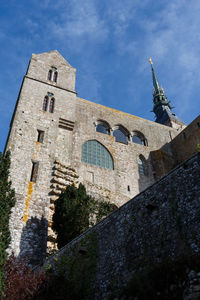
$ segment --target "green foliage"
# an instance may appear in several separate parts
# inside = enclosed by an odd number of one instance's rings
[[[63,299],[68,300],[90,300],[94,299],[94,286],[96,274],[97,246],[97,238],[95,233],[90,233],[82,240],[80,244],[76,245],[70,253],[69,252],[63,253],[61,258],[55,259],[53,269],[48,265],[48,272],[49,280],[48,284],[46,288],[37,300],[59,300]]]
[[[197,148],[196,146],[197,152],[200,152],[200,144],[197,144]]]
[[[4,157],[1,152],[0,155],[0,298],[3,294],[4,282],[5,278],[4,269],[7,255],[6,254],[6,250],[8,247],[10,242],[9,221],[11,210],[15,203],[15,194],[13,189],[11,189],[11,182],[9,179],[10,157],[10,153],[8,150]]]
[[[100,202],[100,203],[87,194],[84,185],[80,183],[77,189],[73,184],[66,187],[66,189],[55,202],[55,212],[53,216],[53,223],[52,228],[57,234],[57,238],[58,248],[61,248],[73,239],[78,236],[86,230],[92,225],[94,225],[94,217],[96,214],[96,220],[99,221],[106,216],[117,207],[107,202]]]
[[[96,218],[97,222],[101,221],[103,218],[107,216],[112,212],[117,209],[117,206],[115,204],[107,202],[103,201],[105,202],[96,202],[97,211],[96,214]]]

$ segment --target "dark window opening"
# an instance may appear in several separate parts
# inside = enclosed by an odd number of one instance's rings
[[[187,133],[183,132],[183,138],[186,139],[186,134]]]
[[[48,96],[45,96],[43,103],[43,111],[47,111],[48,103]]]
[[[146,142],[144,137],[137,134],[134,134],[132,138],[132,142],[138,144],[146,146]]]
[[[102,124],[98,124],[96,127],[96,131],[104,134],[109,134],[109,130]]]
[[[118,142],[125,143],[123,144],[128,144],[128,136],[123,132],[119,129],[117,129],[113,131],[113,136],[115,137],[115,141]]]
[[[141,175],[145,175],[144,165],[143,161],[139,158],[138,159],[138,164],[139,174]]]
[[[56,82],[57,82],[57,78],[58,74],[57,71],[55,72],[54,73],[53,81]]]
[[[40,162],[32,162],[32,168],[30,180],[32,182],[36,182],[37,178],[39,163]]]
[[[130,186],[128,184],[127,189],[129,192],[130,190]]]
[[[49,70],[48,75],[48,80],[51,80],[52,78],[52,70]]]
[[[50,101],[49,112],[52,113],[54,112],[55,99],[53,98],[52,97]]]
[[[38,135],[37,142],[43,143],[44,137],[44,131],[38,130]]]
[[[197,122],[197,126],[200,127],[200,122]]]
[[[47,79],[50,81],[52,81],[56,83],[57,82],[58,74],[57,69],[55,67],[51,67],[51,68],[48,73]]]

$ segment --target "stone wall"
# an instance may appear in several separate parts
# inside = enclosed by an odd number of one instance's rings
[[[200,144],[200,116],[199,116],[194,120],[180,133],[172,140],[171,144],[173,153],[174,161],[177,165],[181,163],[192,155],[197,152],[197,144]]]
[[[131,279],[136,271],[146,268],[167,258],[175,259],[182,255],[200,254],[200,204],[200,154],[197,154],[169,173],[156,183],[139,194],[105,219],[60,250],[58,258],[65,256],[68,257],[74,248],[79,248],[80,256],[87,252],[87,243],[83,250],[82,241],[87,239],[91,234],[96,235],[98,255],[96,266],[95,293],[94,299],[107,299],[112,292],[113,282],[115,286],[114,289],[119,290]]]

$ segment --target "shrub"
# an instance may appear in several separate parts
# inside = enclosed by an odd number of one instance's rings
[[[46,285],[47,281],[47,277],[44,271],[39,272],[35,272],[26,264],[26,260],[19,258],[15,258],[13,254],[8,258],[5,268],[6,276],[4,296],[3,300],[27,300],[32,299],[42,292]]]

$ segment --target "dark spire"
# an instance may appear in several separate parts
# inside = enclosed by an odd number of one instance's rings
[[[177,124],[183,125],[184,124],[171,110],[172,108],[166,96],[163,88],[159,86],[153,66],[153,64],[151,58],[149,58],[149,61],[151,66],[153,82],[153,88],[154,86],[153,95],[153,104],[154,102],[153,111],[156,116],[156,122],[159,123],[173,127],[173,122]]]
[[[161,87],[160,89],[153,66],[153,64],[151,59],[150,57],[149,61],[151,65],[153,81],[153,88],[154,86],[153,95],[153,101],[154,103],[153,112],[156,114],[157,107],[160,106],[166,106],[171,110],[172,108],[169,101],[168,100],[166,96],[163,88]]]
[[[153,64],[151,58],[149,58],[149,60],[151,67],[152,71],[153,83],[154,90],[158,95],[159,91],[159,86],[156,76],[153,66]]]

